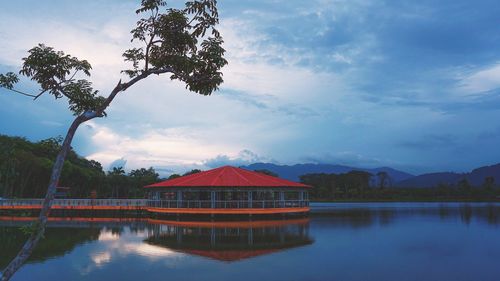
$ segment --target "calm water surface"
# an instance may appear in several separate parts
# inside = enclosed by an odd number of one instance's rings
[[[52,221],[45,238],[28,263],[15,276],[12,280],[106,280],[240,280],[494,280],[500,280],[500,204],[484,203],[327,203],[314,205],[310,218],[281,221],[272,221],[200,223],[150,220],[133,221],[129,220],[101,219],[90,222],[82,219],[67,221]],[[24,237],[19,227],[27,222],[4,217],[0,219],[0,269],[5,266],[22,244]]]

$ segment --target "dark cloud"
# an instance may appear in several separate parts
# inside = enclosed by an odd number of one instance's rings
[[[456,136],[449,134],[437,134],[433,135],[426,135],[419,139],[415,140],[410,140],[400,141],[397,145],[407,148],[419,150],[440,149],[447,149],[454,148],[457,144],[458,140]]]
[[[277,113],[291,116],[301,118],[315,116],[319,115],[316,111],[308,107],[304,106],[298,104],[288,103],[279,100],[275,97],[271,95],[254,95],[244,92],[225,88],[221,92],[223,97],[228,99],[237,101],[249,106],[255,107],[259,109],[266,110]]]

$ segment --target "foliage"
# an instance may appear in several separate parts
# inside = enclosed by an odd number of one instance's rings
[[[31,142],[22,138],[0,135],[0,191],[3,196],[8,197],[40,197],[44,195],[46,191],[46,185],[50,177],[50,172],[54,162],[54,159],[60,148],[60,138],[51,138],[37,142]],[[64,164],[63,172],[59,182],[59,186],[72,186],[71,195],[78,196],[84,196],[89,188],[96,185],[101,181],[104,174],[100,165],[96,165],[96,161],[90,161],[77,155],[73,150],[71,150]]]
[[[42,197],[46,191],[46,182],[48,182],[53,161],[60,148],[61,137],[51,138],[35,142],[31,142],[23,138],[0,135],[0,197],[37,198]],[[128,175],[122,168],[116,168],[105,174],[100,163],[93,160],[88,160],[79,156],[72,149],[64,164],[59,186],[70,187],[69,196],[75,198],[88,198],[94,189],[99,197],[136,198],[144,197],[143,186],[154,183],[159,181],[159,177],[153,168],[132,170]]]
[[[420,200],[424,201],[453,200],[498,200],[500,197],[500,189],[495,186],[493,177],[486,177],[483,185],[476,187],[471,186],[466,179],[461,180],[456,186],[442,183],[435,187],[419,188],[406,188],[386,186],[383,182],[389,182],[385,176],[377,174],[374,182],[371,178],[375,176],[365,172],[352,171],[344,174],[307,174],[300,177],[301,182],[313,186],[310,194],[311,200],[351,200],[376,201],[380,200],[385,201],[411,201]]]
[[[40,87],[40,93],[33,97],[37,98],[46,93],[51,95],[58,99],[64,97],[68,98],[69,108],[76,116],[88,110],[94,110],[104,102],[104,98],[98,95],[98,91],[94,90],[90,81],[84,79],[76,79],[76,74],[81,73],[85,76],[90,76],[91,66],[89,62],[67,55],[61,51],[56,51],[51,47],[40,44],[28,51],[29,55],[23,59],[23,65],[19,73],[38,83]],[[13,89],[14,85],[19,79],[16,74],[10,72],[5,75],[0,75],[0,86],[9,89]]]
[[[5,74],[0,74],[0,87],[3,87],[9,89],[13,89],[14,85],[19,81],[19,79],[16,74],[12,73],[14,72],[9,72],[4,75]]]
[[[275,177],[279,177],[280,176],[276,173],[266,169],[256,169],[258,170],[253,170],[256,172],[267,175]]]
[[[166,5],[166,1],[144,0],[136,13],[149,15],[138,21],[136,27],[131,32],[133,41],[140,41],[144,46],[140,48],[133,48],[126,50],[123,54],[124,60],[132,63],[132,69],[123,70],[130,78],[137,77],[146,73],[166,70],[171,73],[170,79],[183,81],[189,90],[203,95],[210,95],[223,81],[220,69],[228,63],[224,58],[223,40],[215,26],[218,22],[218,14],[215,0],[193,1],[188,1],[183,9],[169,9],[163,14],[160,10]],[[212,36],[205,37],[208,31]]]
[[[192,169],[192,170],[187,172],[182,175],[185,176],[198,173],[203,172],[199,169]]]
[[[360,171],[353,171],[343,174],[327,174],[323,173],[317,174],[307,174],[300,177],[301,182],[315,187],[311,192],[311,198],[318,198],[330,199],[339,198],[349,198],[357,196],[363,197],[370,187],[370,183],[371,173]]]
[[[175,174],[171,174],[167,179],[173,179],[181,177],[181,175],[177,174],[173,173]]]

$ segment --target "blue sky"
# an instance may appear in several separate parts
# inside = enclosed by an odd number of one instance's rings
[[[224,164],[237,165],[260,161],[288,164],[309,162],[342,164],[366,167],[389,166],[415,173],[438,171],[465,171],[480,166],[500,162],[500,59],[500,4],[496,1],[365,1],[361,0],[273,1],[225,1],[219,1],[221,24],[229,65],[223,69],[225,81],[220,91],[207,98],[187,92],[181,84],[162,77],[143,81],[118,97],[109,111],[109,117],[89,122],[79,130],[73,145],[80,155],[100,161],[105,167],[124,162],[127,169],[152,166],[165,173],[193,168],[208,168]],[[44,43],[88,61],[93,65],[92,80],[105,96],[121,77],[119,71],[127,67],[120,54],[130,46],[129,33],[137,19],[134,11],[139,1],[35,1],[21,0],[4,2],[0,11],[0,72],[17,71],[27,50],[38,43]],[[0,88],[0,134],[25,136],[33,141],[63,134],[72,119],[65,102],[46,96],[35,102]],[[22,90],[36,91],[37,87],[29,81],[21,81]],[[170,1],[178,6],[182,1]]]

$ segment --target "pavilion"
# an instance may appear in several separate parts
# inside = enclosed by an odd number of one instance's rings
[[[230,166],[224,166],[218,168],[169,180],[146,186],[148,197],[148,211],[156,213],[185,214],[241,214],[245,215],[264,214],[307,213],[309,209],[308,191],[311,186],[267,175],[260,173]]]

